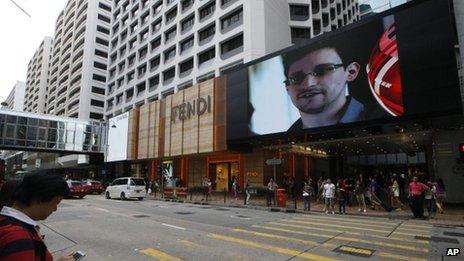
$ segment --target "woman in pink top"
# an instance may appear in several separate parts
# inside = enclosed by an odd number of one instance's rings
[[[418,178],[414,177],[412,182],[409,185],[409,196],[411,199],[411,209],[415,218],[423,218],[423,211],[424,213],[423,205],[424,195],[425,191],[427,191],[428,187],[424,184],[420,182],[418,182]]]

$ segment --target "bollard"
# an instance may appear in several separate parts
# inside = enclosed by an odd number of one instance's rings
[[[246,205],[246,201],[247,195],[245,191],[244,198],[244,205]]]
[[[293,198],[294,198],[294,208],[296,211],[297,207],[297,198],[295,194]]]
[[[224,204],[226,204],[226,199],[227,193],[225,187],[223,190],[224,194],[223,192],[224,196]]]

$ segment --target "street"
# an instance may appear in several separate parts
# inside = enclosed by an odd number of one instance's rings
[[[40,225],[50,251],[56,257],[78,250],[88,253],[85,260],[291,260],[357,260],[361,259],[382,260],[456,260],[460,257],[443,257],[446,248],[462,247],[464,242],[464,231],[463,227],[433,226],[426,221],[408,220],[395,220],[347,215],[295,214],[249,209],[179,203],[150,200],[136,201],[106,200],[103,195],[89,195],[82,199],[68,199],[61,202],[57,211]],[[453,236],[443,236],[451,231]]]

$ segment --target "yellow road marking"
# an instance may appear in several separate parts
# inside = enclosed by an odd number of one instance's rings
[[[300,228],[308,230],[315,230],[329,232],[339,233],[343,233],[353,235],[357,235],[359,236],[364,235],[385,240],[403,241],[410,242],[413,240],[415,244],[416,243],[425,244],[429,245],[429,240],[419,240],[411,238],[395,237],[388,236],[390,237],[372,234],[367,235],[367,234],[362,234],[358,232],[340,230],[332,229],[326,229],[322,228],[310,227],[300,225],[290,224],[286,224],[275,222],[269,222],[268,224],[276,225],[295,228]],[[331,237],[334,235],[328,235],[325,237]],[[316,236],[322,235],[320,234],[313,234]]]
[[[391,234],[405,235],[414,237],[415,236],[429,237],[430,236],[429,233],[425,234],[415,233],[408,233],[395,231]]]
[[[316,245],[332,250],[338,246],[336,244],[328,243],[320,243],[316,241],[312,241],[289,237],[282,236],[278,235],[259,232],[250,230],[238,229],[233,229],[233,231],[242,233],[251,234],[257,236],[276,239],[293,242],[309,245]],[[382,257],[399,260],[407,260],[422,261],[426,259],[409,257],[405,257],[401,255],[398,255],[386,252],[379,251],[375,251],[372,255]],[[366,251],[368,250],[356,249],[359,250]],[[370,252],[368,253],[365,254],[370,254]]]
[[[263,249],[282,254],[290,256],[293,256],[310,260],[332,261],[337,259],[309,253],[301,253],[301,251],[292,249],[279,247],[260,243],[241,239],[217,234],[211,234],[208,234],[208,237],[221,240],[235,243],[251,247]]]
[[[401,226],[399,227],[394,231],[400,230],[413,231],[417,233],[426,233],[426,234],[430,233],[430,230],[421,229],[411,228],[405,228]]]
[[[338,217],[329,216],[311,215],[303,215],[298,217],[304,217],[316,219],[320,219],[325,221],[330,220],[350,221],[357,222],[364,224],[366,223],[375,224],[391,225],[394,226],[398,225],[398,222],[392,222],[374,221],[369,219],[361,218],[363,217],[356,218],[342,217],[344,218]]]
[[[373,254],[374,251],[354,247],[346,246],[342,246],[337,249],[344,251],[345,251],[356,254],[369,255],[369,256]]]
[[[402,245],[392,243],[384,242],[379,242],[371,240],[366,240],[349,237],[339,236],[337,236],[332,239],[337,240],[339,240],[353,242],[363,243],[380,246],[394,248],[411,251],[415,251],[419,252],[428,253],[429,249],[412,246]],[[325,237],[327,238],[331,238],[334,236],[328,235],[323,235],[314,233],[310,233],[299,231],[295,231],[286,229],[270,227],[266,226],[252,225],[253,227],[257,227],[265,229],[285,232],[305,235]]]
[[[170,255],[158,250],[152,248],[148,248],[146,249],[140,251],[140,252],[146,255],[157,258],[160,261],[180,261],[184,260]]]
[[[431,229],[434,227],[430,225],[418,225],[406,223],[404,223],[399,227],[413,227],[418,228]]]
[[[206,247],[202,245],[197,244],[193,242],[186,240],[180,240],[178,241],[185,245],[189,247],[196,248],[205,249]]]
[[[376,228],[383,228],[394,229],[396,226],[394,223],[391,227],[385,225],[379,224],[365,224],[358,222],[347,221],[331,220],[325,220],[325,223],[326,222],[333,224],[344,224],[353,225],[366,226]],[[324,221],[324,220],[320,219],[314,219],[308,218],[296,217],[291,220],[305,221],[320,222]]]
[[[358,227],[344,225],[340,225],[327,223],[322,223],[306,221],[290,220],[281,220],[281,222],[297,223],[302,224],[315,225],[333,227],[349,229],[352,229],[366,231],[370,231],[374,232],[385,233],[387,234],[391,232],[392,231],[375,229]]]

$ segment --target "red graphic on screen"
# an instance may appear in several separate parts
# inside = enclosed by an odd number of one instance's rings
[[[401,78],[396,35],[395,30],[395,25],[394,23],[385,30],[372,52],[367,68],[368,81],[374,96],[382,107],[393,116],[400,116],[404,114],[404,107],[402,93]]]

